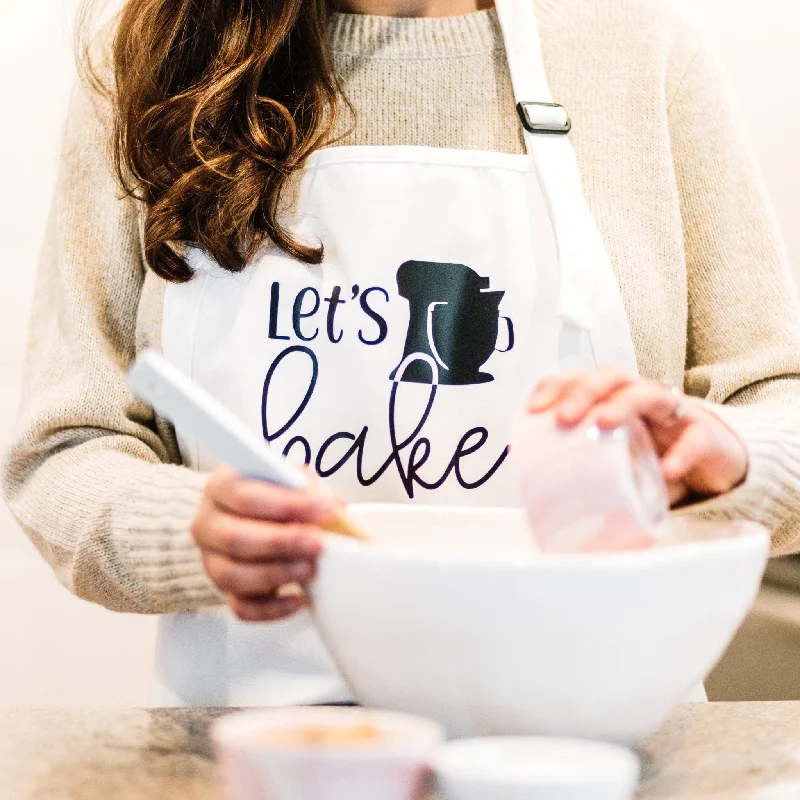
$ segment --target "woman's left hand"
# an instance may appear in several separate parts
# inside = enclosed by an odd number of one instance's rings
[[[661,460],[662,471],[669,490],[671,503],[675,505],[694,497],[707,498],[726,493],[741,483],[747,475],[748,461],[746,448],[740,439],[722,420],[691,398],[678,394],[662,383],[634,378],[618,368],[609,366],[587,371],[561,371],[543,380],[531,396],[529,411],[536,413],[552,411],[561,427],[572,427],[583,422],[596,425],[605,430],[611,430],[637,417],[647,426]]]

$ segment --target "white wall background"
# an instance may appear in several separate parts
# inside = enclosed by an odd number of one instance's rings
[[[59,142],[69,89],[74,78],[71,31],[78,0],[38,0],[34,2],[0,1],[0,96],[4,105],[0,117],[0,151],[3,155],[3,181],[0,196],[0,447],[4,447],[16,410],[28,315],[40,242],[55,177]],[[0,706],[133,706],[147,704],[153,651],[154,620],[148,618],[114,614],[76,599],[59,585],[47,566],[30,545],[0,501]]]
[[[73,79],[71,29],[76,0],[7,1],[0,3],[0,151],[3,155],[3,181],[0,196],[0,448],[4,443],[15,415],[26,328],[39,245],[52,189],[67,92]],[[0,503],[0,706],[121,706],[146,704],[153,645],[153,620],[117,615],[78,601],[60,587]],[[800,108],[797,78],[800,74],[800,5],[794,0],[690,0],[704,11],[736,85],[795,264],[800,266],[800,151]]]

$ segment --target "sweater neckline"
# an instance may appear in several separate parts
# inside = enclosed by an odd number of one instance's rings
[[[337,12],[331,15],[330,36],[334,52],[349,55],[383,59],[402,58],[425,58],[467,55],[493,51],[502,45],[502,36],[496,10],[490,9],[462,15],[443,17],[391,17]]]
[[[503,48],[503,39],[496,8],[461,15],[442,17],[392,17],[336,12],[331,15],[330,34],[333,50],[339,54],[375,58],[428,58],[471,55],[490,52]],[[540,23],[557,20],[574,0],[526,0],[534,3]]]

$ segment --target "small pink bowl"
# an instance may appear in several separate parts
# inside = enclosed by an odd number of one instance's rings
[[[236,713],[215,722],[212,735],[224,782],[231,800],[404,800],[422,800],[430,785],[430,762],[445,737],[443,728],[431,720],[404,714],[355,708],[323,707],[295,707]],[[360,741],[345,740],[334,743],[314,743],[313,738],[306,741],[294,741],[305,732],[351,732],[356,729],[366,730],[369,734]]]

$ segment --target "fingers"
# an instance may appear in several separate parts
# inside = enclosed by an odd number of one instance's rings
[[[341,505],[339,498],[285,489],[254,480],[242,479],[228,468],[222,467],[216,471],[207,484],[203,498],[191,526],[191,533],[201,553],[204,568],[210,579],[223,593],[230,608],[242,620],[260,622],[277,620],[298,612],[307,603],[303,595],[284,594],[286,588],[308,583],[316,576],[316,560],[322,550],[318,527],[328,520]]]
[[[317,557],[322,551],[321,540],[315,535],[319,530],[309,525],[285,523],[278,524],[240,518],[221,511],[204,500],[191,528],[192,535],[200,548],[243,561],[261,561],[269,559],[303,559]]]
[[[676,442],[662,460],[662,469],[666,479],[672,481],[680,480],[693,469],[707,456],[709,449],[708,435],[702,427],[692,425]]]
[[[586,374],[582,371],[572,370],[564,370],[547,377],[540,382],[535,389],[529,401],[529,411],[539,413],[550,409],[570,387]]]
[[[562,371],[543,380],[532,395],[528,409],[535,414],[545,411],[553,413],[559,426],[570,427],[580,424],[593,424],[605,430],[611,430],[640,419],[647,427],[662,461],[662,468],[673,503],[680,502],[690,495],[715,496],[729,491],[746,478],[748,466],[747,449],[739,438],[727,425],[697,402],[679,395],[661,383],[633,378],[617,367],[610,366],[588,371]]]
[[[240,620],[250,622],[273,622],[295,614],[308,604],[304,595],[290,595],[279,597],[275,596],[265,597],[245,597],[233,595],[228,595],[225,600],[234,613]]]
[[[319,525],[329,521],[342,503],[334,497],[280,487],[262,481],[245,479],[240,477],[226,466],[215,471],[206,487],[206,496],[221,508],[235,515],[252,519],[268,520],[274,522],[300,522]]]
[[[589,373],[580,380],[572,384],[567,391],[562,394],[556,412],[556,417],[559,423],[565,425],[575,425],[582,421],[588,412],[600,403],[604,402],[609,396],[633,384],[633,379],[630,375],[615,367],[603,367]]]
[[[191,528],[193,537],[200,548],[243,561],[259,561],[269,559],[300,559],[318,556],[321,551],[321,544],[315,535],[319,526],[332,516],[339,503],[337,498],[317,496],[238,477],[232,470],[223,466],[213,474],[207,485],[203,500]]]
[[[703,496],[712,497],[729,491],[744,479],[747,471],[747,451],[743,444],[722,422],[712,415],[703,412],[695,424],[688,425],[662,459],[662,470],[666,480],[671,483],[682,481],[693,493]]]
[[[616,366],[605,366],[591,371],[563,371],[547,378],[539,384],[530,400],[529,409],[537,414],[548,409],[553,411],[559,424],[569,426],[579,424],[591,409],[614,393],[633,383],[634,378]]]
[[[206,572],[219,589],[225,593],[240,596],[264,596],[273,594],[286,584],[295,583],[307,583],[314,578],[316,570],[315,563],[311,560],[280,561],[276,560],[262,563],[246,563],[233,560],[216,553],[205,553],[203,559]]]
[[[671,426],[679,421],[675,416],[676,408],[683,401],[661,383],[650,381],[639,381],[627,385],[614,392],[596,407],[591,413],[591,421],[602,429],[611,430],[637,417],[652,425]]]

